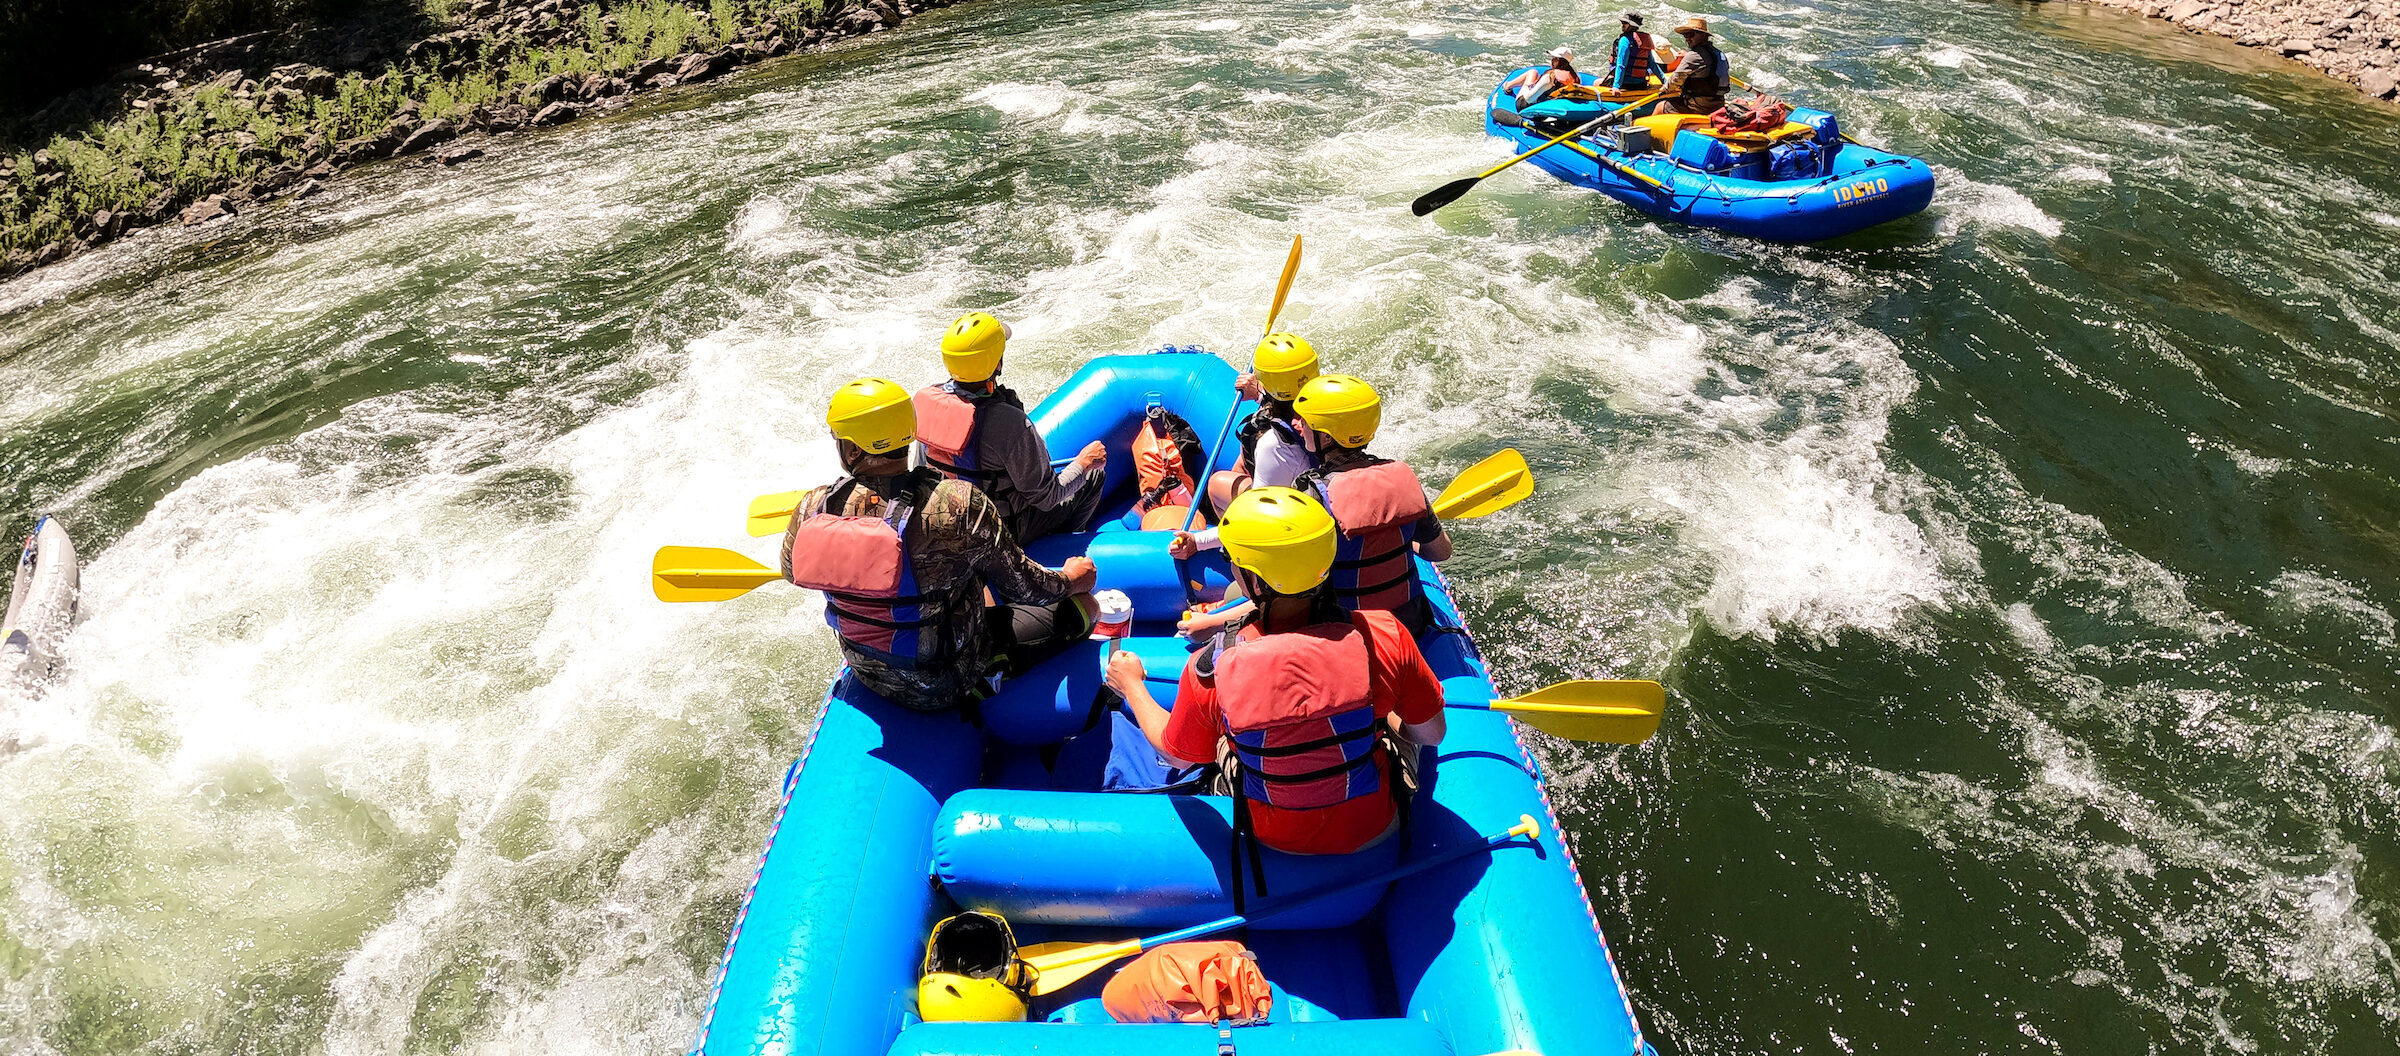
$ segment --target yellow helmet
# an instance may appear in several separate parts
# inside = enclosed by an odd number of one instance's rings
[[[999,979],[978,978],[956,973],[938,972],[923,975],[918,986],[918,1007],[920,1016],[927,1022],[969,1021],[986,1022],[1007,1022],[1022,1021],[1028,1018],[1027,1004],[1023,996]]]
[[[967,911],[944,919],[935,925],[929,936],[918,991],[919,1014],[925,1021],[1021,1021],[1027,1018],[1027,994],[1032,983],[1030,967],[1019,956],[1013,933],[1005,919],[987,912]]]
[[[896,382],[882,378],[869,377],[850,382],[837,389],[829,404],[827,423],[836,437],[851,442],[871,454],[886,454],[905,449],[914,440],[915,416],[911,394]]]
[[[1293,489],[1269,486],[1247,490],[1230,503],[1220,522],[1220,540],[1231,563],[1256,575],[1278,594],[1295,595],[1311,591],[1326,580],[1338,546],[1338,528],[1330,512],[1313,496]]]
[[[1297,335],[1286,332],[1277,332],[1266,336],[1254,351],[1253,372],[1264,393],[1278,400],[1291,400],[1307,380],[1318,375],[1319,367],[1318,357],[1310,343]]]
[[[1293,409],[1313,430],[1327,434],[1338,444],[1347,448],[1361,448],[1374,439],[1380,424],[1380,398],[1371,385],[1356,376],[1338,375],[1320,375],[1305,383],[1293,399]]]
[[[979,382],[987,380],[999,371],[1006,342],[1011,334],[1010,328],[993,315],[983,312],[971,312],[958,318],[944,334],[941,343],[943,361],[951,379],[962,382]]]

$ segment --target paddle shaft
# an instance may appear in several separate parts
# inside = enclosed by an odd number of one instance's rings
[[[1238,914],[1141,939],[1130,952],[1119,943],[1094,948],[1092,956],[1049,966],[1057,968],[1143,951],[1172,942],[1184,941],[1239,928],[1255,920],[1264,919],[1319,900],[1398,881],[1430,869],[1494,850],[1520,836],[1530,837],[1538,847],[1538,827],[1529,816],[1522,816],[1519,824],[1472,845],[1466,845],[1362,879],[1275,900],[1249,915]]]
[[[1295,277],[1301,253],[1301,237],[1296,235],[1267,317],[1261,338],[1274,332],[1274,325]],[[1212,473],[1236,419],[1243,401],[1237,394],[1215,439],[1207,453],[1207,460],[1201,468],[1204,474]],[[1206,501],[1206,479],[1199,481],[1203,494],[1198,496],[1188,509],[1181,531],[1189,531],[1202,501]]]
[[[1411,204],[1411,212],[1418,216],[1427,215],[1456,201],[1467,193],[1482,180],[1534,155],[1547,148],[1605,124],[1634,108],[1657,98],[1658,93],[1654,93],[1623,105],[1519,154],[1474,176],[1459,179],[1422,195]]]
[[[1583,154],[1601,165],[1637,182],[1644,183],[1655,189],[1663,190],[1664,186],[1661,181],[1603,156],[1596,151],[1579,143],[1568,142],[1566,146]]]

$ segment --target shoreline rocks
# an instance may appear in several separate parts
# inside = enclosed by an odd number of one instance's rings
[[[2189,31],[2213,34],[2293,59],[2354,85],[2371,98],[2391,99],[2400,85],[2400,0],[2088,0],[2094,3],[2169,21]]]

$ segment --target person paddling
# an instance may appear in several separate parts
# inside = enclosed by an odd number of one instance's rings
[[[1123,696],[1147,740],[1172,767],[1192,767],[1214,759],[1229,765],[1238,831],[1273,849],[1295,854],[1341,854],[1371,846],[1397,831],[1402,792],[1393,752],[1439,743],[1446,732],[1441,685],[1407,631],[1390,612],[1345,612],[1325,588],[1339,540],[1334,518],[1316,498],[1288,488],[1262,486],[1235,499],[1219,527],[1236,577],[1260,606],[1253,616],[1219,634],[1186,663],[1171,714],[1147,690],[1144,665],[1132,650],[1110,657],[1107,683]]]
[[[835,628],[851,676],[896,705],[926,712],[946,709],[988,695],[1000,679],[1021,673],[1083,640],[1092,626],[1096,569],[1088,557],[1071,557],[1056,571],[1031,560],[1015,542],[995,504],[971,485],[907,463],[918,420],[908,390],[887,379],[865,378],[846,384],[835,392],[826,417],[846,476],[832,484],[810,490],[799,500],[782,544],[782,575],[795,585],[826,592],[826,620]],[[987,591],[1011,605],[988,604]]]
[[[1365,381],[1348,375],[1323,375],[1305,384],[1293,403],[1310,434],[1310,446],[1320,463],[1300,477],[1296,487],[1317,497],[1332,512],[1342,535],[1326,589],[1344,609],[1391,611],[1415,634],[1422,634],[1434,619],[1414,558],[1440,563],[1451,556],[1453,545],[1430,506],[1422,482],[1406,463],[1371,456],[1365,450],[1380,428],[1380,395]]]
[[[1290,487],[1302,473],[1315,466],[1315,457],[1309,452],[1291,403],[1303,384],[1319,374],[1320,361],[1312,345],[1299,335],[1279,331],[1266,336],[1254,351],[1253,370],[1236,378],[1237,396],[1258,402],[1257,410],[1240,424],[1235,435],[1239,449],[1235,468],[1210,475],[1205,494],[1211,510],[1225,511],[1236,496],[1257,485]],[[1177,531],[1169,544],[1171,556],[1186,560],[1199,550],[1218,548],[1217,533],[1214,528],[1198,532]]]
[[[959,317],[945,333],[940,346],[949,381],[920,390],[914,397],[927,463],[945,475],[973,483],[998,505],[1019,545],[1051,534],[1086,530],[1097,509],[1105,486],[1106,447],[1098,441],[1086,445],[1069,465],[1053,474],[1048,446],[1026,413],[1018,394],[998,382],[1010,327],[986,312],[973,312]]]
[[[1520,109],[1536,104],[1561,92],[1581,90],[1584,86],[1573,64],[1574,53],[1570,47],[1561,46],[1553,49],[1547,54],[1551,64],[1545,69],[1531,69],[1522,71],[1503,84],[1503,89],[1515,92]]]
[[[1653,37],[1640,29],[1644,18],[1638,13],[1628,11],[1620,14],[1620,34],[1615,43],[1609,86],[1619,91],[1648,89],[1651,78],[1658,73],[1657,46]]]
[[[1661,90],[1661,99],[1653,113],[1712,114],[1724,107],[1726,94],[1731,89],[1730,68],[1725,57],[1715,44],[1706,19],[1693,16],[1674,29],[1685,41],[1686,49],[1668,74]]]

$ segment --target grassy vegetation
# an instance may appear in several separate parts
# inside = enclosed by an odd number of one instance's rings
[[[743,28],[774,20],[790,33],[817,21],[825,0],[706,0],[706,11],[669,0],[628,0],[605,7],[587,0],[564,34],[547,46],[500,46],[485,40],[445,68],[420,63],[394,66],[371,78],[352,71],[322,95],[277,98],[262,90],[245,99],[232,88],[211,86],[182,95],[172,106],[143,110],[50,139],[46,147],[51,164],[38,170],[31,148],[16,154],[13,175],[0,177],[0,260],[90,231],[90,220],[103,210],[138,213],[165,191],[182,200],[241,186],[282,165],[304,166],[321,157],[324,145],[382,130],[410,99],[418,102],[421,118],[462,118],[479,106],[507,102],[533,103],[526,90],[555,74],[618,76],[650,60],[717,48],[736,39]],[[470,0],[429,0],[428,14],[447,20],[450,6]]]

